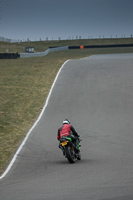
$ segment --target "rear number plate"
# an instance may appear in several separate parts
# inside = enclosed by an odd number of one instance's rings
[[[65,141],[61,143],[62,145],[63,146],[67,145],[67,141]]]

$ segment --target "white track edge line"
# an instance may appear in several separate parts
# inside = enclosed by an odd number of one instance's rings
[[[51,88],[47,98],[46,101],[46,102],[39,116],[35,122],[26,135],[23,141],[13,157],[11,161],[5,171],[0,177],[0,179],[4,178],[11,168],[15,161],[22,148],[25,144],[29,136],[33,129],[34,129],[41,118],[48,104],[51,94],[57,80],[60,73],[64,66],[69,60],[65,61],[64,63],[59,70],[56,76]]]

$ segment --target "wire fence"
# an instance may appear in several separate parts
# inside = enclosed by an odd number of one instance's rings
[[[67,38],[66,40],[70,40],[77,39],[75,40],[82,39],[103,39],[101,38],[106,39],[111,38],[109,39],[118,38],[133,38],[133,34],[129,35],[128,36],[126,35],[119,35],[121,36],[116,35],[114,36],[110,35],[110,37],[106,37],[99,35],[99,37],[88,36],[88,38],[83,38],[80,36],[76,36],[76,38],[72,37]],[[0,41],[4,42],[15,43],[19,42],[17,43],[22,42],[30,42],[30,41],[29,37],[27,40],[22,39],[24,40],[14,39],[10,39],[3,37],[0,36]],[[38,40],[35,41],[46,41],[44,40],[48,41],[49,40],[50,42],[50,38],[46,37],[46,39],[41,39],[41,38]],[[65,40],[63,39],[62,39],[60,36],[58,39],[58,42],[60,40]]]
[[[5,42],[13,43],[17,42],[21,42],[19,40],[11,39],[10,39],[3,37],[0,36],[0,41]]]

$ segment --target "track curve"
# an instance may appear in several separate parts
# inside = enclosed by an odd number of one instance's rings
[[[36,126],[32,131],[26,143],[23,147],[10,171],[0,182],[0,196],[2,200],[54,200],[60,199],[67,200],[71,199],[108,200],[129,200],[133,199],[133,158],[132,154],[133,150],[133,78],[133,54],[123,54],[119,55],[102,55],[94,56],[78,60],[72,60],[66,63],[62,69],[54,87],[47,106],[44,113]],[[81,135],[82,141],[82,145],[81,150],[82,160],[78,161],[74,164],[69,164],[67,160],[63,157],[61,152],[58,148],[58,142],[56,139],[57,130],[64,118],[69,118],[79,134]]]

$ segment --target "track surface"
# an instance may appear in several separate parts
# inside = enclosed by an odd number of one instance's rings
[[[60,199],[67,200],[71,199],[108,200],[133,200],[133,108],[133,54],[124,54],[122,55],[108,55],[94,56],[80,60],[72,60],[66,63],[59,76],[52,93],[47,107],[41,119],[32,132],[26,143],[17,158],[9,173],[0,182],[0,200],[55,200]],[[81,135],[82,141],[82,145],[81,150],[82,160],[78,161],[74,164],[69,164],[58,147],[58,141],[56,140],[57,128],[61,125],[64,118],[69,118],[79,134]]]

